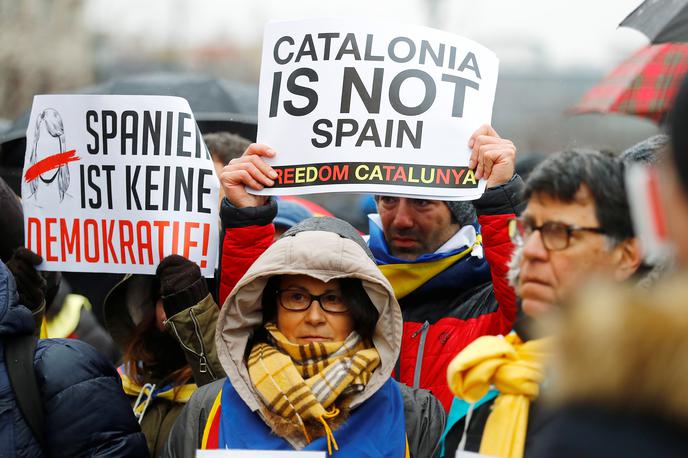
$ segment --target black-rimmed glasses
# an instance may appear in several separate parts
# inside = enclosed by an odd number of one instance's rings
[[[518,246],[523,246],[532,233],[536,231],[540,231],[543,244],[547,250],[554,251],[564,250],[569,246],[572,233],[583,231],[601,234],[605,234],[604,229],[597,227],[584,227],[572,225],[568,225],[564,223],[555,221],[548,221],[539,226],[535,226],[532,220],[521,218],[509,219],[509,235],[514,244]]]
[[[317,301],[322,310],[329,313],[343,313],[348,312],[348,306],[342,297],[335,293],[326,293],[319,295],[314,295],[306,291],[295,289],[286,289],[277,291],[278,302],[282,307],[290,311],[294,311],[298,312],[305,311],[310,307],[313,301]]]

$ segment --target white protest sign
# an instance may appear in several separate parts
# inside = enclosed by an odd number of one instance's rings
[[[326,456],[325,452],[295,451],[270,451],[248,450],[197,450],[196,454],[196,458],[325,458]]]
[[[354,19],[323,19],[270,23],[265,27],[260,82],[258,140],[272,147],[278,154],[270,163],[279,175],[274,186],[258,193],[280,195],[325,192],[365,192],[421,196],[458,200],[478,198],[484,190],[485,180],[478,181],[467,167],[470,156],[468,140],[477,127],[490,122],[498,75],[498,59],[492,51],[471,40],[430,28],[390,24]]]
[[[219,182],[187,101],[177,97],[151,96],[40,95],[35,97],[26,136],[27,146],[22,184],[26,247],[44,257],[44,262],[40,267],[45,270],[153,274],[161,259],[170,254],[180,254],[198,263],[205,277],[213,275],[218,249],[218,204]]]

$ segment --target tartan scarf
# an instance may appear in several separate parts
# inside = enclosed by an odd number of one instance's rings
[[[340,413],[334,403],[340,395],[363,391],[373,372],[380,362],[380,357],[376,349],[367,347],[356,332],[352,332],[344,342],[316,342],[305,345],[293,344],[280,332],[274,324],[270,323],[264,326],[268,333],[268,343],[258,343],[252,348],[248,361],[249,376],[254,387],[269,410],[280,417],[297,423],[301,428],[307,441],[312,441],[303,422],[309,419],[316,419],[322,424],[327,438],[328,450],[331,455],[333,448],[338,451],[338,446],[327,421]]]

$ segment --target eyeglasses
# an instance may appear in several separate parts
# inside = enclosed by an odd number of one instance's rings
[[[539,226],[535,226],[531,220],[520,218],[509,219],[509,235],[514,244],[518,246],[523,246],[528,238],[536,231],[540,231],[543,244],[546,249],[552,251],[564,250],[569,246],[572,233],[585,231],[600,234],[606,234],[604,229],[597,227],[582,227],[563,223],[555,221],[548,221]]]
[[[314,295],[302,290],[291,289],[277,290],[277,295],[279,303],[282,307],[290,311],[300,312],[309,309],[313,301],[317,301],[322,310],[329,313],[344,313],[349,311],[348,307],[345,301],[340,295],[333,293],[327,293],[320,295]]]

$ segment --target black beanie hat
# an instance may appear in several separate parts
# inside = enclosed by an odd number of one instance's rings
[[[468,201],[444,201],[452,214],[461,227],[468,225],[473,224],[477,218],[476,212],[472,203]]]

